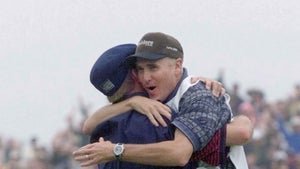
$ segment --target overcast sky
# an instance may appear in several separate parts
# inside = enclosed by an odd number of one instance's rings
[[[11,136],[27,141],[31,136],[36,135],[44,142],[49,142],[58,130],[65,128],[66,116],[73,111],[75,116],[80,96],[94,109],[106,104],[105,97],[98,92],[89,82],[89,73],[92,65],[103,51],[113,46],[123,43],[137,43],[146,32],[160,31],[175,36],[182,44],[185,55],[185,64],[191,74],[208,77],[216,78],[220,69],[225,71],[225,84],[229,86],[236,82],[240,84],[243,96],[247,89],[253,87],[261,89],[265,92],[267,100],[272,101],[287,97],[292,91],[295,84],[300,82],[299,76],[300,68],[300,0],[246,0],[242,1],[226,0],[154,0],[150,1],[132,0],[123,1],[119,0],[91,0],[87,1],[77,0],[0,0],[0,108],[1,112],[0,133],[3,137]]]

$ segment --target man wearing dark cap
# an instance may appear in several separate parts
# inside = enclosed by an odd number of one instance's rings
[[[168,105],[178,114],[178,117],[173,120],[172,123],[177,128],[175,132],[175,141],[177,137],[181,138],[185,141],[190,143],[185,149],[186,156],[182,156],[182,161],[187,162],[191,153],[196,152],[204,148],[209,141],[217,131],[228,123],[231,119],[232,114],[229,105],[229,96],[224,94],[224,97],[216,98],[204,87],[203,83],[198,83],[194,84],[190,82],[190,78],[187,73],[186,69],[182,67],[183,61],[183,50],[181,45],[178,40],[171,36],[160,32],[152,32],[144,35],[138,45],[135,54],[129,57],[127,61],[133,65],[137,72],[138,79],[147,92],[150,98],[157,100],[159,100]],[[227,153],[225,147],[221,147],[223,154],[220,155],[220,168],[237,168],[244,169],[248,168],[244,154],[243,147],[231,147],[230,149],[229,158],[227,158]]]
[[[109,91],[114,89],[113,88],[115,85],[116,87],[116,85],[108,81],[104,80],[104,82],[99,85],[100,84],[96,83],[97,85],[94,87],[99,88],[100,85],[101,87],[99,90],[105,94],[109,96]],[[106,63],[104,62],[102,61],[102,63]],[[111,140],[109,141],[114,141],[112,140]],[[123,76],[124,78],[124,73]],[[145,131],[147,131],[146,129]],[[167,137],[166,139],[168,139]],[[103,79],[102,80],[103,82]]]

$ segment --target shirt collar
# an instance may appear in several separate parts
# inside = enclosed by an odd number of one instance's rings
[[[181,78],[177,84],[175,88],[171,93],[163,102],[164,104],[171,100],[176,94],[183,80],[187,77],[188,77],[188,73],[186,68],[183,68],[183,73]]]

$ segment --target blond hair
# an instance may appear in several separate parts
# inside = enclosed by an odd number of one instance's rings
[[[117,102],[127,93],[133,88],[134,82],[132,78],[131,77],[130,73],[128,73],[119,89],[111,96],[108,96],[108,98],[109,102],[113,103]]]

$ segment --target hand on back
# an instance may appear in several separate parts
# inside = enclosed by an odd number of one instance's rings
[[[200,80],[201,81],[205,83],[206,89],[211,90],[212,90],[213,95],[217,97],[224,95],[226,91],[224,87],[223,89],[222,83],[219,82],[208,78],[202,77],[192,77],[191,82],[191,83],[195,83]]]
[[[142,114],[146,115],[149,119],[155,126],[159,126],[159,124],[165,127],[168,126],[163,118],[164,115],[167,119],[171,120],[171,111],[169,107],[158,101],[150,99],[145,97],[139,96],[135,96],[131,98],[130,97],[129,101],[131,108]]]

